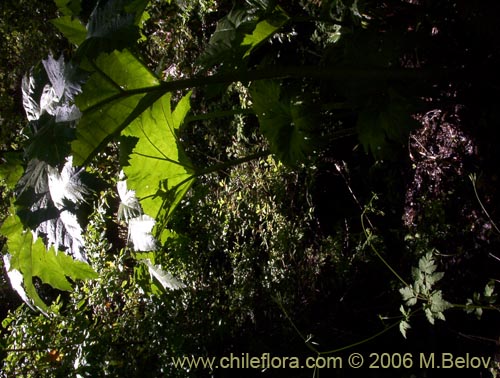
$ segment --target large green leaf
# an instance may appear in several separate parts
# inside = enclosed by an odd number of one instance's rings
[[[200,63],[206,67],[212,66],[216,64],[225,64],[231,67],[241,61],[240,57],[244,54],[245,49],[240,46],[245,34],[249,33],[255,28],[256,20],[254,19],[243,10],[232,10],[229,14],[220,20],[217,24],[216,30],[212,36],[206,49],[200,58]]]
[[[417,123],[411,116],[413,109],[412,105],[403,97],[394,91],[388,91],[388,93],[377,98],[372,98],[364,108],[360,111],[357,122],[357,128],[359,139],[366,152],[370,152],[374,157],[379,158],[390,159],[392,156],[390,145],[395,143],[400,144],[405,143],[410,132]]]
[[[219,21],[206,49],[200,58],[200,63],[206,67],[222,63],[223,68],[240,68],[246,58],[250,55],[252,51],[269,38],[287,22],[288,17],[281,7],[277,6],[272,13],[265,13],[259,18],[259,10],[254,8],[238,9],[234,9],[226,16]]]
[[[63,16],[51,21],[63,34],[69,41],[81,47],[76,56],[83,57],[96,57],[102,52],[110,52],[116,49],[121,49],[134,46],[139,38],[145,39],[141,32],[141,26],[149,17],[145,9],[150,0],[111,0],[99,2],[92,12],[86,27],[78,17],[81,11],[81,2],[77,0],[55,0],[58,7]]]
[[[33,235],[31,231],[25,230],[18,216],[14,214],[13,208],[11,214],[5,221],[0,229],[0,233],[7,238],[7,249],[11,257],[10,264],[12,269],[16,269],[22,274],[24,287],[27,294],[37,307],[47,312],[47,305],[41,300],[33,283],[33,277],[38,277],[45,283],[60,290],[70,291],[72,289],[68,278],[73,280],[80,279],[90,279],[97,278],[97,273],[87,264],[83,262],[74,260],[62,252],[56,252],[52,247],[47,251],[41,238],[39,238],[33,243]]]
[[[87,26],[87,36],[77,52],[77,56],[84,57],[96,57],[101,53],[133,47],[141,37],[141,23],[149,17],[144,11],[150,0],[108,0],[99,2],[90,16]]]
[[[72,150],[75,164],[80,165],[86,162],[103,146],[114,136],[118,135],[129,123],[159,98],[154,91],[151,96],[143,93],[133,94],[134,90],[160,85],[157,77],[128,50],[100,55],[93,65],[93,73],[83,88],[82,94],[76,98],[76,102],[83,115],[77,127],[76,139],[72,144]]]
[[[251,52],[275,33],[288,21],[288,17],[281,7],[278,6],[273,13],[263,20],[257,23],[254,30],[251,34],[246,34],[243,39],[242,46],[246,47],[247,49],[243,57],[245,58],[250,55]]]
[[[66,16],[78,16],[81,10],[81,0],[54,0],[54,1],[58,8],[61,13]]]
[[[123,131],[123,136],[137,138],[137,142],[129,158],[128,165],[123,168],[126,175],[129,188],[135,190],[137,196],[140,200],[144,212],[159,221],[161,226],[163,220],[168,217],[187,191],[193,181],[194,171],[190,161],[184,152],[177,136],[177,132],[190,108],[190,92],[180,100],[173,112],[171,110],[171,94],[167,93],[157,101]]]
[[[86,263],[75,260],[63,252],[58,252],[52,247],[47,251],[41,238],[38,238],[33,245],[32,250],[32,256],[33,266],[32,275],[38,277],[44,282],[59,290],[72,291],[71,282],[66,278],[69,277],[73,280],[80,279],[94,279],[98,277],[97,273]]]
[[[24,171],[22,165],[22,160],[20,154],[21,153],[9,152],[5,153],[4,157],[1,162],[0,167],[0,181],[4,181],[4,183],[8,188],[13,189],[23,174]]]
[[[58,28],[59,31],[72,43],[78,46],[83,43],[86,38],[87,34],[87,30],[85,26],[81,21],[71,16],[63,16],[56,19],[51,20],[51,23]]]
[[[253,83],[250,89],[253,103],[253,108],[258,118],[261,131],[268,140],[270,144],[271,151],[283,162],[292,166],[305,159],[311,150],[312,146],[312,142],[310,130],[314,123],[314,115],[312,110],[307,108],[303,101],[298,99],[282,98],[280,83],[276,81],[258,81]]]

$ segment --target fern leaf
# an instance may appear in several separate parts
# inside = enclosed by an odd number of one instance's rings
[[[187,286],[181,282],[168,272],[164,271],[160,266],[153,265],[149,259],[147,259],[142,261],[144,262],[148,268],[150,275],[158,280],[165,290],[175,290],[182,289]]]

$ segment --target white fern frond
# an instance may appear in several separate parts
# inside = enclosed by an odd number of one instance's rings
[[[82,169],[75,168],[72,164],[72,155],[67,160],[60,173],[56,168],[49,166],[47,170],[48,182],[49,189],[52,200],[55,206],[60,210],[64,208],[66,202],[70,202],[74,204],[79,204],[86,201],[86,197],[89,193],[88,189],[81,181],[80,176]]]
[[[43,89],[40,101],[40,115],[46,112],[53,116],[56,114],[56,110],[58,106],[60,99],[57,95],[55,90],[50,85],[46,84]]]
[[[142,213],[142,209],[140,204],[133,190],[128,190],[126,180],[122,180],[117,182],[117,190],[119,195],[120,201],[118,212],[118,219],[127,222],[131,219],[140,216]]]
[[[31,309],[35,311],[35,309],[30,299],[29,299],[23,286],[23,278],[22,274],[18,270],[11,268],[11,255],[6,253],[3,257],[5,269],[6,269],[7,273],[12,289],[18,293],[21,298]]]
[[[56,96],[60,99],[62,99],[66,86],[66,82],[64,72],[65,65],[64,61],[64,57],[62,54],[59,59],[55,60],[52,55],[49,55],[46,60],[41,60],[51,84]]]
[[[147,215],[142,215],[135,218],[130,219],[129,224],[128,237],[132,244],[135,251],[153,251],[157,249],[157,242],[151,233],[153,228],[155,224],[155,220],[151,217]]]
[[[40,115],[40,108],[38,102],[33,98],[35,85],[35,81],[32,75],[32,70],[30,73],[25,75],[22,79],[21,87],[22,91],[22,101],[25,112],[29,121],[34,121],[39,119]]]
[[[155,277],[164,288],[166,290],[174,290],[183,289],[187,286],[177,279],[170,273],[165,271],[159,266],[153,265],[149,259],[142,260],[147,266],[150,274],[152,278]]]

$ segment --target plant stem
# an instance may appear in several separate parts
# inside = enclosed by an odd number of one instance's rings
[[[320,355],[324,355],[336,353],[345,350],[361,345],[374,339],[389,331],[400,324],[400,321],[397,321],[380,331],[364,339],[354,343],[341,347],[332,350],[321,352],[319,352]]]
[[[364,223],[364,219],[365,217],[369,220],[366,216],[365,211],[361,214],[361,224],[363,231],[364,234],[366,238],[366,241],[372,250],[376,255],[382,262],[394,275],[399,281],[403,283],[404,286],[409,286],[409,285],[395,270],[382,256],[375,247],[370,240],[371,237],[368,232],[366,228]]]
[[[319,356],[321,353],[309,342],[308,338],[305,337],[295,324],[282,304],[280,296],[278,295],[275,299],[275,301],[278,305],[288,321],[289,321],[292,327],[299,336],[304,342],[305,344],[308,348]]]
[[[472,309],[470,310],[476,309],[489,310],[500,311],[500,308],[498,308],[492,305],[483,306],[483,305],[463,304],[457,304],[451,303],[451,308],[468,309]]]
[[[153,86],[120,91],[120,92],[84,110],[84,112],[91,111],[115,100],[139,94],[156,93],[160,98],[162,94],[170,92],[213,85],[228,84],[235,82],[249,82],[258,80],[294,78],[307,78],[334,81],[383,81],[387,80],[420,81],[427,81],[432,78],[441,79],[446,77],[453,73],[451,70],[439,70],[392,68],[357,68],[335,67],[301,66],[268,66],[251,70],[238,70],[230,72],[217,73],[211,76],[202,76],[166,82]]]
[[[476,175],[474,174],[470,174],[469,177],[472,183],[473,189],[476,197],[479,203],[482,210],[489,220],[497,232],[500,234],[500,230],[495,223],[486,209],[481,200],[477,191],[476,182]]]
[[[338,81],[365,80],[375,81],[392,80],[417,80],[428,79],[432,77],[438,78],[447,73],[440,70],[411,69],[397,68],[359,68],[304,66],[269,66],[252,70],[239,70],[231,72],[215,74],[211,76],[203,77],[197,77],[169,82],[163,82],[158,86],[163,90],[168,91],[219,84],[227,84],[240,81],[245,82],[268,79],[299,78],[309,78]]]

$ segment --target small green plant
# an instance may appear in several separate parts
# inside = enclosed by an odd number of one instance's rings
[[[420,258],[417,267],[412,267],[412,276],[413,280],[412,284],[404,287],[399,290],[405,303],[405,306],[401,306],[400,310],[404,317],[400,324],[400,331],[406,339],[406,332],[410,327],[408,320],[410,311],[408,310],[417,305],[418,301],[422,303],[422,308],[430,324],[434,324],[436,319],[445,320],[444,311],[453,306],[443,298],[442,291],[435,288],[436,285],[443,277],[445,273],[436,271],[437,267],[435,260],[433,251],[430,251]]]
[[[473,297],[467,299],[465,307],[465,311],[470,314],[473,313],[477,316],[478,320],[483,314],[484,309],[486,308],[490,309],[496,304],[497,300],[497,293],[495,293],[495,280],[490,280],[485,286],[482,293],[476,292],[473,293]]]

